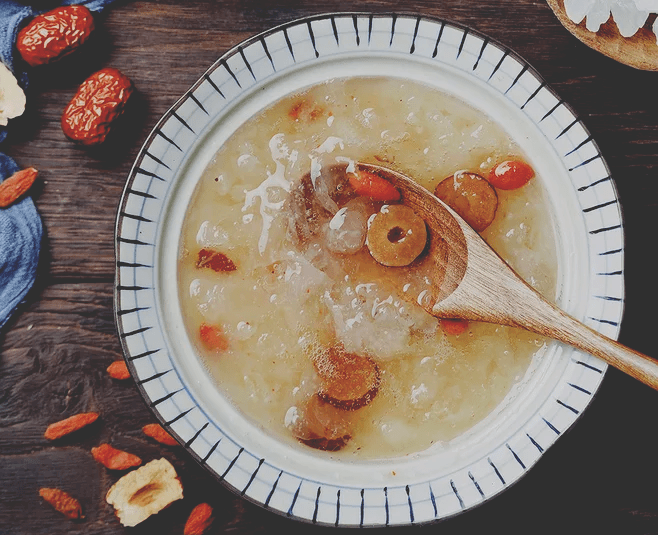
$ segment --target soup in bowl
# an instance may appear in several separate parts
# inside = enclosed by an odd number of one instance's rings
[[[529,66],[508,49],[471,30],[425,17],[334,14],[296,21],[250,39],[218,60],[157,124],[137,158],[123,196],[117,220],[117,325],[130,371],[154,415],[210,474],[245,498],[291,518],[334,526],[398,525],[429,522],[470,509],[514,484],[579,417],[598,387],[606,367],[595,358],[521,330],[481,323],[436,319],[422,307],[433,296],[422,264],[428,249],[425,222],[402,206],[396,189],[358,164],[376,164],[407,174],[455,208],[520,275],[547,298],[608,336],[616,337],[624,295],[621,281],[596,275],[620,269],[623,253],[620,212],[607,168],[587,130]]]
[[[399,193],[356,168],[361,161],[384,164],[408,174],[464,215],[504,259],[550,300],[556,297],[557,260],[551,210],[539,178],[529,166],[519,146],[490,118],[449,95],[414,82],[386,77],[334,79],[285,97],[245,123],[223,145],[202,174],[186,215],[180,247],[179,294],[187,330],[208,373],[222,392],[253,422],[284,440],[360,458],[381,458],[412,454],[455,438],[487,416],[525,375],[533,356],[546,350],[546,340],[518,329],[472,322],[440,321],[422,309],[421,299],[430,299],[428,275],[415,265],[427,243],[424,238],[412,259],[396,252],[392,263],[373,252],[373,230],[385,214],[404,235],[386,240],[399,246],[408,244],[425,229],[397,212]],[[494,174],[505,165],[525,165],[529,181],[510,190],[491,185],[502,181]]]

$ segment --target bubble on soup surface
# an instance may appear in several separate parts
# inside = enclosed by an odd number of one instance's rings
[[[236,324],[235,334],[236,338],[242,340],[246,340],[252,337],[255,333],[255,327],[248,322],[241,321]]]

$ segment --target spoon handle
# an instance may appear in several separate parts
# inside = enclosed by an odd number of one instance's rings
[[[603,360],[614,367],[658,391],[658,361],[625,346],[597,332],[546,302],[546,305],[553,309],[554,321],[547,330],[547,335],[555,339],[569,344]],[[539,329],[531,329],[539,333]]]
[[[658,391],[658,361],[631,349],[593,330],[552,304],[526,283],[514,272],[491,250],[483,246],[474,248],[469,252],[487,266],[485,270],[467,270],[464,279],[455,292],[446,299],[435,304],[432,313],[444,317],[460,317],[519,327],[570,345],[593,355]]]

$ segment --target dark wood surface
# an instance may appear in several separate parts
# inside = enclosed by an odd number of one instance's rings
[[[12,123],[12,135],[0,148],[23,167],[36,166],[41,174],[34,196],[45,225],[45,240],[37,284],[20,311],[0,334],[0,534],[114,534],[124,532],[103,496],[117,477],[92,461],[89,448],[107,440],[148,460],[164,456],[173,462],[185,487],[185,498],[128,533],[181,534],[186,516],[195,504],[207,500],[215,509],[216,521],[210,533],[270,533],[276,530],[305,533],[329,529],[300,524],[263,510],[233,495],[202,470],[180,447],[160,447],[141,434],[141,426],[154,420],[132,383],[110,380],[104,368],[122,356],[111,312],[114,271],[113,231],[117,205],[133,159],[155,122],[216,58],[245,38],[280,23],[310,14],[355,9],[355,4],[338,1],[166,0],[118,2],[100,18],[94,41],[77,57],[32,73],[26,114]],[[561,26],[546,3],[539,0],[369,0],[359,3],[358,10],[419,12],[464,23],[510,46],[532,64],[579,115],[595,137],[612,171],[624,211],[626,235],[626,310],[620,340],[646,354],[658,355],[655,305],[658,292],[654,252],[658,191],[658,74],[633,70],[590,50]],[[523,479],[501,495],[460,516],[423,529],[450,535],[495,530],[510,534],[543,533],[658,534],[658,466],[656,422],[658,393],[610,369],[595,400],[572,430],[564,434]],[[138,94],[118,136],[100,150],[83,149],[66,140],[59,126],[60,114],[78,85],[88,74],[105,66],[118,67],[134,81]],[[52,445],[43,438],[44,428],[51,422],[87,409],[100,411],[103,419],[81,433]],[[76,524],[57,514],[38,497],[38,487],[57,486],[78,497],[86,510],[87,520]]]

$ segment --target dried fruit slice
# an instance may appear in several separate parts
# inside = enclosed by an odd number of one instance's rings
[[[321,399],[319,395],[313,395],[309,400],[304,409],[301,417],[292,430],[295,437],[301,442],[313,448],[325,451],[337,451],[343,448],[351,438],[351,431],[352,425],[350,413],[337,408]]]
[[[320,398],[335,407],[344,410],[356,410],[370,403],[377,393],[381,381],[379,367],[371,358],[346,352],[342,346],[335,346],[326,351],[321,353],[314,358],[313,362],[322,384],[319,394]]]
[[[172,463],[162,458],[150,462],[120,478],[109,490],[106,496],[106,501],[115,508],[115,513],[123,526],[134,526],[145,520],[150,516],[157,513],[175,501],[183,498],[183,489]]]
[[[367,246],[374,259],[381,264],[391,267],[400,267],[409,265],[423,252],[427,243],[427,231],[425,221],[410,208],[404,205],[386,205],[370,219],[367,236]]]
[[[8,120],[20,116],[25,111],[26,98],[25,94],[11,71],[5,65],[1,60],[0,63],[0,126],[7,126]]]
[[[494,187],[483,177],[474,173],[459,171],[438,184],[435,189],[435,195],[449,206],[467,222],[476,232],[482,232],[491,224],[495,216],[498,204],[498,198]]]

